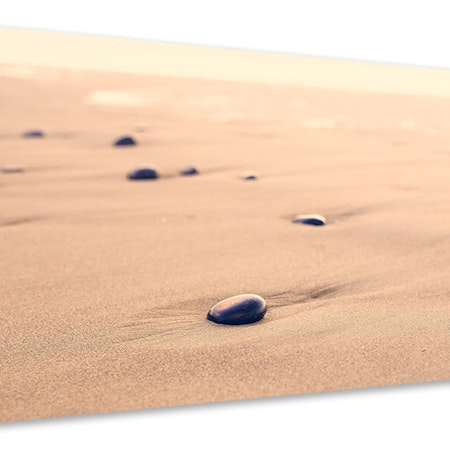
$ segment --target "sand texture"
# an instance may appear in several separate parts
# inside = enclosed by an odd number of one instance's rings
[[[44,68],[26,70],[3,65],[0,78],[0,166],[23,166],[23,172],[0,173],[0,296],[0,421],[8,421],[335,390],[450,379],[450,98],[446,97],[314,88],[271,84]],[[250,292],[267,299],[267,314],[260,322],[239,326],[219,325],[206,320],[207,311],[222,298]],[[161,178],[151,181],[128,181],[127,172],[145,165],[157,168]],[[322,214],[328,223],[321,227],[291,223],[296,214]],[[113,139],[130,133],[139,143],[134,147],[113,148]],[[21,133],[36,128],[46,131],[43,139],[23,139]],[[197,176],[181,177],[178,171],[192,164],[201,170]],[[256,171],[258,180],[243,181],[245,171]]]

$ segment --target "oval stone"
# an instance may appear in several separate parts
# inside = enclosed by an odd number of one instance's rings
[[[118,146],[133,146],[137,144],[136,140],[133,137],[129,136],[125,136],[118,138],[114,143],[113,145]]]
[[[323,216],[316,214],[310,214],[308,215],[298,215],[293,219],[293,223],[299,223],[318,226],[322,226],[326,224],[326,220]]]
[[[189,176],[198,174],[199,172],[197,168],[193,166],[189,166],[185,168],[179,173],[184,176]]]
[[[159,178],[159,174],[158,173],[155,169],[151,168],[141,168],[131,171],[133,172],[128,173],[127,178],[131,180],[142,180],[155,179]]]
[[[263,318],[267,310],[267,305],[265,300],[260,296],[253,294],[243,294],[224,299],[211,308],[207,315],[207,319],[216,323],[221,324],[233,325],[248,324],[256,322]]]
[[[29,130],[25,132],[24,132],[22,136],[25,138],[40,138],[44,137],[44,132],[40,130],[36,130],[32,129],[34,130]]]
[[[257,180],[258,177],[256,173],[252,172],[248,172],[244,174],[243,177],[244,180]]]
[[[20,166],[5,166],[3,167],[2,167],[1,171],[6,174],[9,173],[20,173],[24,172],[24,167]]]

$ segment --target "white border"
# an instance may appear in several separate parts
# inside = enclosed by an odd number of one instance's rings
[[[446,68],[450,68],[448,12],[450,7],[447,0],[316,0],[312,1],[298,0],[230,0],[226,1],[196,0],[124,0],[120,1],[108,0],[16,0],[3,4],[0,11],[0,26],[6,26],[153,40],[164,42],[186,43],[339,58]]]

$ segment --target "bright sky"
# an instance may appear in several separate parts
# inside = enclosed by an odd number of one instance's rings
[[[0,64],[26,65],[123,72],[130,73],[143,73],[225,80],[247,81],[343,89],[443,96],[450,97],[450,70],[311,57],[200,46],[161,43],[121,38],[115,38],[0,27]]]

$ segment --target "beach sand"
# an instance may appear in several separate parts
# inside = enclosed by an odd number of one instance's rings
[[[0,173],[0,243],[2,284],[0,302],[0,421],[8,421],[348,389],[450,379],[450,174],[450,98],[217,80],[48,68],[25,68],[3,64],[0,73],[0,166],[24,166],[23,173]],[[206,320],[207,311],[222,298],[250,292],[267,299],[267,315],[258,323],[240,326],[221,326]],[[145,165],[157,168],[161,176],[158,180],[133,182],[126,179],[127,172]],[[317,227],[291,223],[295,215],[312,213],[326,216],[327,226]],[[138,146],[114,148],[111,142],[123,135],[135,136]],[[21,133],[36,128],[46,131],[43,139],[23,139]],[[195,164],[201,172],[192,178],[179,176],[180,169]],[[258,180],[247,182],[241,179],[246,170],[258,173]]]

